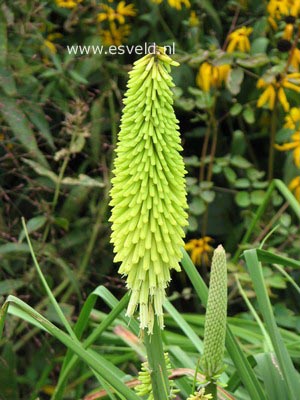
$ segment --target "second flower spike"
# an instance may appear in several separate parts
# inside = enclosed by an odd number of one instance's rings
[[[157,316],[160,327],[163,328],[163,311],[162,307],[165,296],[165,290],[170,280],[170,269],[180,270],[179,262],[182,256],[180,249],[184,244],[182,239],[184,235],[183,226],[187,225],[185,179],[185,170],[183,160],[179,152],[182,150],[178,129],[178,123],[172,106],[173,100],[171,88],[174,84],[169,74],[171,65],[179,65],[166,55],[161,47],[156,47],[156,53],[147,55],[135,63],[129,79],[116,153],[114,176],[112,180],[111,200],[112,212],[112,241],[114,245],[115,261],[121,263],[119,273],[127,276],[127,285],[131,292],[131,297],[127,311],[127,316],[132,316],[138,306],[140,317],[140,327],[152,333],[155,315]]]

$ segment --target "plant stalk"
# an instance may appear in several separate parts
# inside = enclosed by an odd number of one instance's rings
[[[161,330],[158,323],[156,315],[155,317],[154,326],[152,335],[149,335],[145,329],[144,337],[144,341],[146,348],[151,378],[152,386],[152,391],[154,400],[168,400],[169,398],[170,389],[164,354],[163,348],[163,344],[161,334]]]
[[[217,385],[215,381],[213,379],[206,387],[205,393],[207,394],[211,394],[212,396],[212,400],[218,400],[217,393]]]

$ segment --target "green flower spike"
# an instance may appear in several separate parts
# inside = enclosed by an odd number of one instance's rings
[[[149,54],[134,63],[128,84],[128,89],[125,95],[123,114],[116,152],[114,175],[112,182],[111,198],[112,214],[110,219],[113,232],[111,238],[116,255],[114,261],[122,263],[119,269],[119,273],[127,276],[127,287],[132,291],[127,313],[130,318],[139,306],[141,330],[147,328],[150,335],[153,331],[154,315],[158,316],[159,326],[163,328],[163,313],[162,306],[165,296],[165,290],[170,280],[170,269],[180,270],[179,262],[182,257],[180,249],[184,244],[183,240],[184,234],[182,227],[187,225],[185,179],[185,170],[183,160],[179,152],[182,150],[178,129],[178,123],[172,105],[173,101],[171,89],[174,85],[169,74],[172,65],[179,65],[165,54],[161,47],[156,47],[156,54]]]
[[[151,378],[151,372],[149,366],[148,361],[144,361],[146,362],[142,363],[141,370],[138,377],[140,384],[135,387],[136,393],[140,397],[148,396],[146,400],[154,400]],[[180,391],[175,388],[175,384],[173,380],[169,379],[170,389],[169,400],[176,398],[176,394]],[[172,369],[168,353],[165,353],[164,356],[166,365],[167,373],[169,377],[172,373]]]
[[[201,365],[203,372],[209,380],[219,374],[223,366],[223,360],[225,344],[227,307],[227,277],[226,254],[224,249],[220,244],[214,252],[212,262],[210,281],[204,331],[204,350],[203,357],[201,361]]]

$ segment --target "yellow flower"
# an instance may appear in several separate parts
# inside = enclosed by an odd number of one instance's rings
[[[250,27],[248,28],[244,26],[240,28],[229,34],[228,38],[229,42],[227,49],[227,52],[231,53],[231,52],[235,51],[236,48],[242,52],[246,52],[250,51],[250,44],[249,37],[253,30],[254,29]]]
[[[199,20],[195,11],[191,11],[189,19],[189,26],[191,27],[195,27],[199,25]]]
[[[120,24],[124,24],[125,22],[125,17],[131,17],[136,15],[136,11],[133,4],[130,4],[126,5],[125,1],[122,1],[118,3],[116,10],[109,6],[105,4],[101,4],[101,8],[103,9],[103,12],[99,13],[97,17],[98,22],[101,22],[107,20],[110,22],[117,20]]]
[[[270,0],[267,6],[267,10],[269,14],[272,18],[279,19],[283,16],[289,14],[290,2],[289,0]]]
[[[266,103],[270,110],[274,109],[276,98],[276,96],[283,107],[285,112],[288,112],[290,108],[284,89],[284,88],[292,90],[300,94],[300,73],[292,73],[284,75],[279,74],[270,81],[266,81],[262,78],[259,79],[257,83],[257,88],[265,88],[264,92],[260,96],[257,103],[257,107],[263,107]]]
[[[205,237],[198,239],[193,239],[189,241],[189,242],[185,244],[185,249],[190,252],[191,252],[191,259],[195,265],[199,265],[200,267],[202,261],[206,264],[208,264],[209,259],[207,255],[213,252],[213,247],[209,245],[209,243],[214,240],[210,237],[206,236]]]
[[[294,30],[294,25],[290,23],[287,23],[284,30],[282,38],[289,41],[292,39]]]
[[[287,16],[291,16],[296,17],[299,15],[300,9],[300,1],[298,0],[270,0],[267,6],[267,10],[269,14],[268,18],[269,22],[275,30],[279,27],[278,26],[276,20],[280,20],[282,17]]]
[[[296,48],[292,50],[292,53],[290,63],[292,65],[295,70],[299,70],[300,64],[300,50],[297,48]]]
[[[294,150],[293,152],[293,156],[294,162],[298,169],[299,167],[300,169],[300,132],[296,132],[291,136],[292,142],[289,142],[282,145],[275,144],[275,148],[280,151],[285,151]]]
[[[82,0],[55,0],[57,6],[61,8],[67,8],[71,9],[77,7],[80,2],[81,4]]]
[[[53,54],[55,54],[57,51],[56,45],[54,42],[54,40],[61,38],[63,35],[59,33],[49,33],[43,43],[42,49],[47,49]]]
[[[170,7],[175,8],[178,10],[180,10],[182,9],[182,5],[184,5],[188,8],[192,7],[189,0],[168,0],[168,5],[169,3]],[[163,0],[152,0],[153,3],[157,4],[161,4]]]
[[[230,70],[230,65],[226,64],[218,66],[215,66],[207,62],[203,62],[200,67],[196,79],[197,84],[202,90],[206,92],[210,91],[211,87],[220,87],[224,81],[226,81],[228,74]]]
[[[285,123],[284,128],[287,128],[293,130],[299,130],[300,132],[300,108],[294,107],[292,107],[288,115],[286,115],[285,119]]]
[[[300,1],[298,0],[290,0],[290,15],[295,17],[299,16],[300,10]]]
[[[296,176],[289,184],[289,186],[288,186],[291,192],[294,192],[294,194],[299,203],[300,201],[300,176]]]
[[[117,27],[115,23],[111,22],[109,25],[109,29],[103,30],[100,31],[101,38],[104,45],[108,46],[112,45],[119,46],[125,42],[126,42],[131,30],[130,25],[126,24]]]
[[[182,9],[182,5],[184,5],[188,8],[192,7],[189,0],[168,0],[169,5],[174,8],[178,10],[180,10]]]

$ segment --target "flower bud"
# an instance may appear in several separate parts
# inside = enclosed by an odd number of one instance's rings
[[[226,254],[222,246],[220,244],[214,252],[212,262],[210,281],[204,329],[204,348],[203,357],[201,361],[202,370],[207,378],[212,378],[219,373],[223,365],[223,360],[225,344],[227,307],[227,277]]]

